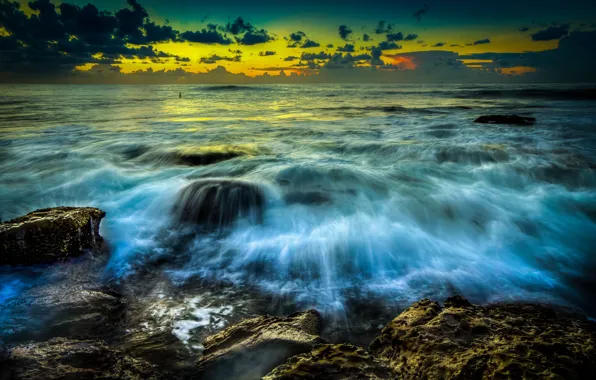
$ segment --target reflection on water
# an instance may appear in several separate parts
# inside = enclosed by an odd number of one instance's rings
[[[476,302],[527,300],[564,304],[595,313],[593,272],[596,266],[595,90],[556,87],[379,85],[257,86],[3,86],[0,101],[0,217],[5,220],[41,207],[61,205],[92,205],[108,211],[100,231],[112,247],[111,257],[102,272],[103,282],[147,289],[168,284],[168,292],[139,299],[140,315],[168,326],[181,341],[196,346],[189,331],[205,327],[220,328],[242,308],[235,306],[239,299],[250,299],[250,311],[280,313],[313,306],[343,324],[383,323],[400,308],[421,297],[440,299],[457,292]],[[193,231],[178,225],[171,215],[179,190],[200,178],[238,179],[258,186],[265,199],[262,223],[241,218],[224,231]],[[506,113],[535,116],[539,122],[533,127],[494,126],[471,123],[479,114]],[[29,277],[2,272],[0,302],[9,303],[35,284]],[[155,315],[166,298],[169,322]],[[208,298],[219,291],[229,295],[228,303]]]

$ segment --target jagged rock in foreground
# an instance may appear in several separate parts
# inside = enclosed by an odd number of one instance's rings
[[[293,314],[285,318],[269,316],[261,316],[243,321],[207,338],[203,344],[205,349],[198,363],[198,377],[204,379],[258,379],[292,356],[310,351],[315,345],[324,343],[323,339],[319,337],[321,326],[321,317],[314,309],[305,312]]]
[[[525,126],[532,125],[535,123],[536,119],[532,117],[526,117],[512,114],[510,115],[485,115],[481,116],[473,121],[477,123],[490,124],[508,124],[512,125]]]
[[[523,379],[581,379],[596,378],[596,324],[539,305],[507,304],[482,307],[472,305],[462,297],[451,297],[445,301],[445,307],[441,308],[438,303],[426,299],[416,302],[386,326],[370,346],[371,352],[386,360],[400,379],[498,379],[504,378]]]
[[[145,380],[157,378],[154,368],[145,362],[128,357],[110,348],[104,342],[88,340],[81,341],[62,338],[56,338],[45,342],[22,345],[12,348],[7,359],[3,362],[0,371],[0,379],[29,380],[43,379],[47,380],[58,379],[111,379]]]
[[[80,255],[87,248],[96,248],[100,244],[99,227],[101,219],[105,216],[105,212],[96,208],[84,207],[55,207],[57,208],[40,209],[23,216],[4,222],[0,224],[0,264],[7,264],[11,265],[47,263],[64,260],[72,256]]]
[[[209,228],[219,229],[231,225],[237,218],[246,217],[254,223],[262,223],[265,197],[260,187],[256,184],[239,180],[214,178],[210,179],[197,180],[181,190],[174,208],[174,213],[180,222],[197,224]]]
[[[263,378],[263,380],[316,380],[365,380],[395,379],[395,373],[381,361],[363,349],[350,344],[325,345],[316,346],[311,352],[292,357],[286,363],[279,366]]]

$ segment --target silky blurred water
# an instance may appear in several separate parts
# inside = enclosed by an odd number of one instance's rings
[[[108,212],[100,231],[113,250],[104,274],[105,281],[125,281],[149,265],[177,287],[189,281],[223,282],[236,289],[250,288],[297,305],[336,313],[355,303],[377,302],[402,306],[423,297],[438,299],[458,292],[478,303],[519,300],[557,303],[595,313],[596,225],[596,105],[594,90],[553,85],[520,86],[508,85],[428,85],[108,86],[5,86],[0,86],[0,216],[4,221],[42,207],[65,205],[96,206]],[[260,185],[266,193],[264,222],[256,225],[240,220],[227,234],[189,234],[178,230],[170,214],[179,190],[193,180],[209,177],[237,178]],[[188,149],[241,151],[242,156],[205,166],[188,166],[166,160],[167,152]],[[537,118],[536,125],[529,127],[474,124],[477,115],[513,113]],[[0,281],[0,303],[18,295],[29,283],[5,268]]]

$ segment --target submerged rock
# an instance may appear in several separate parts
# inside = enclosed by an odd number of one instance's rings
[[[211,379],[258,379],[292,356],[310,351],[316,345],[325,342],[319,335],[321,328],[321,317],[314,309],[304,312],[296,313],[284,318],[269,316],[263,316],[245,320],[236,325],[229,327],[205,340],[203,344],[205,349],[198,363],[198,374],[200,378]]]
[[[494,124],[505,124],[525,126],[535,124],[536,119],[532,117],[527,117],[511,114],[509,115],[485,115],[481,116],[473,121],[477,123]]]
[[[138,161],[157,164],[183,165],[190,166],[205,166],[239,157],[246,156],[251,156],[258,153],[257,149],[251,146],[237,145],[210,145],[212,146],[184,147],[171,150],[149,150],[134,158]]]
[[[101,341],[85,340],[71,340],[63,338],[56,338],[46,342],[26,344],[14,347],[10,351],[0,370],[0,379],[31,379],[114,379],[142,380],[158,378],[154,368],[145,362],[128,357],[109,347]]]
[[[395,378],[395,373],[381,361],[365,350],[350,344],[325,345],[316,346],[311,352],[292,357],[286,363],[279,366],[263,378],[263,380],[282,380],[319,379],[332,380],[391,379]]]
[[[180,222],[193,223],[212,228],[219,228],[228,226],[241,217],[249,218],[252,223],[262,223],[265,198],[263,192],[258,185],[244,181],[228,179],[205,179],[195,181],[181,190],[174,208],[174,213]]]
[[[534,378],[581,379],[596,378],[596,324],[538,305],[509,304],[481,307],[472,305],[461,297],[447,298],[444,309],[437,303],[426,299],[416,302],[386,326],[370,346],[370,351],[388,362],[400,379],[457,379]]]
[[[12,265],[45,263],[65,260],[70,257],[79,255],[87,248],[97,248],[102,240],[99,234],[99,227],[101,219],[105,216],[105,212],[96,208],[86,207],[55,207],[57,208],[40,209],[21,217],[4,222],[0,224],[0,264],[7,264]]]

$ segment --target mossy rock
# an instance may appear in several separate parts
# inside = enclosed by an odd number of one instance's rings
[[[371,380],[394,379],[396,374],[384,363],[362,348],[349,344],[342,344],[330,345],[326,344],[315,347],[311,352],[292,357],[284,364],[279,366],[263,378],[263,380]]]
[[[86,207],[57,207],[55,208],[39,209],[28,214],[5,222],[0,223],[0,264],[17,265],[26,265],[62,261],[81,254],[88,248],[98,248],[102,240],[99,234],[99,227],[101,219],[105,216],[105,212],[96,208]]]
[[[539,305],[517,304],[500,304],[484,307],[474,306],[461,297],[451,297],[445,301],[444,307],[427,299],[416,302],[387,325],[369,347],[370,351],[388,362],[400,379],[580,379],[596,378],[596,324],[581,317]]]

